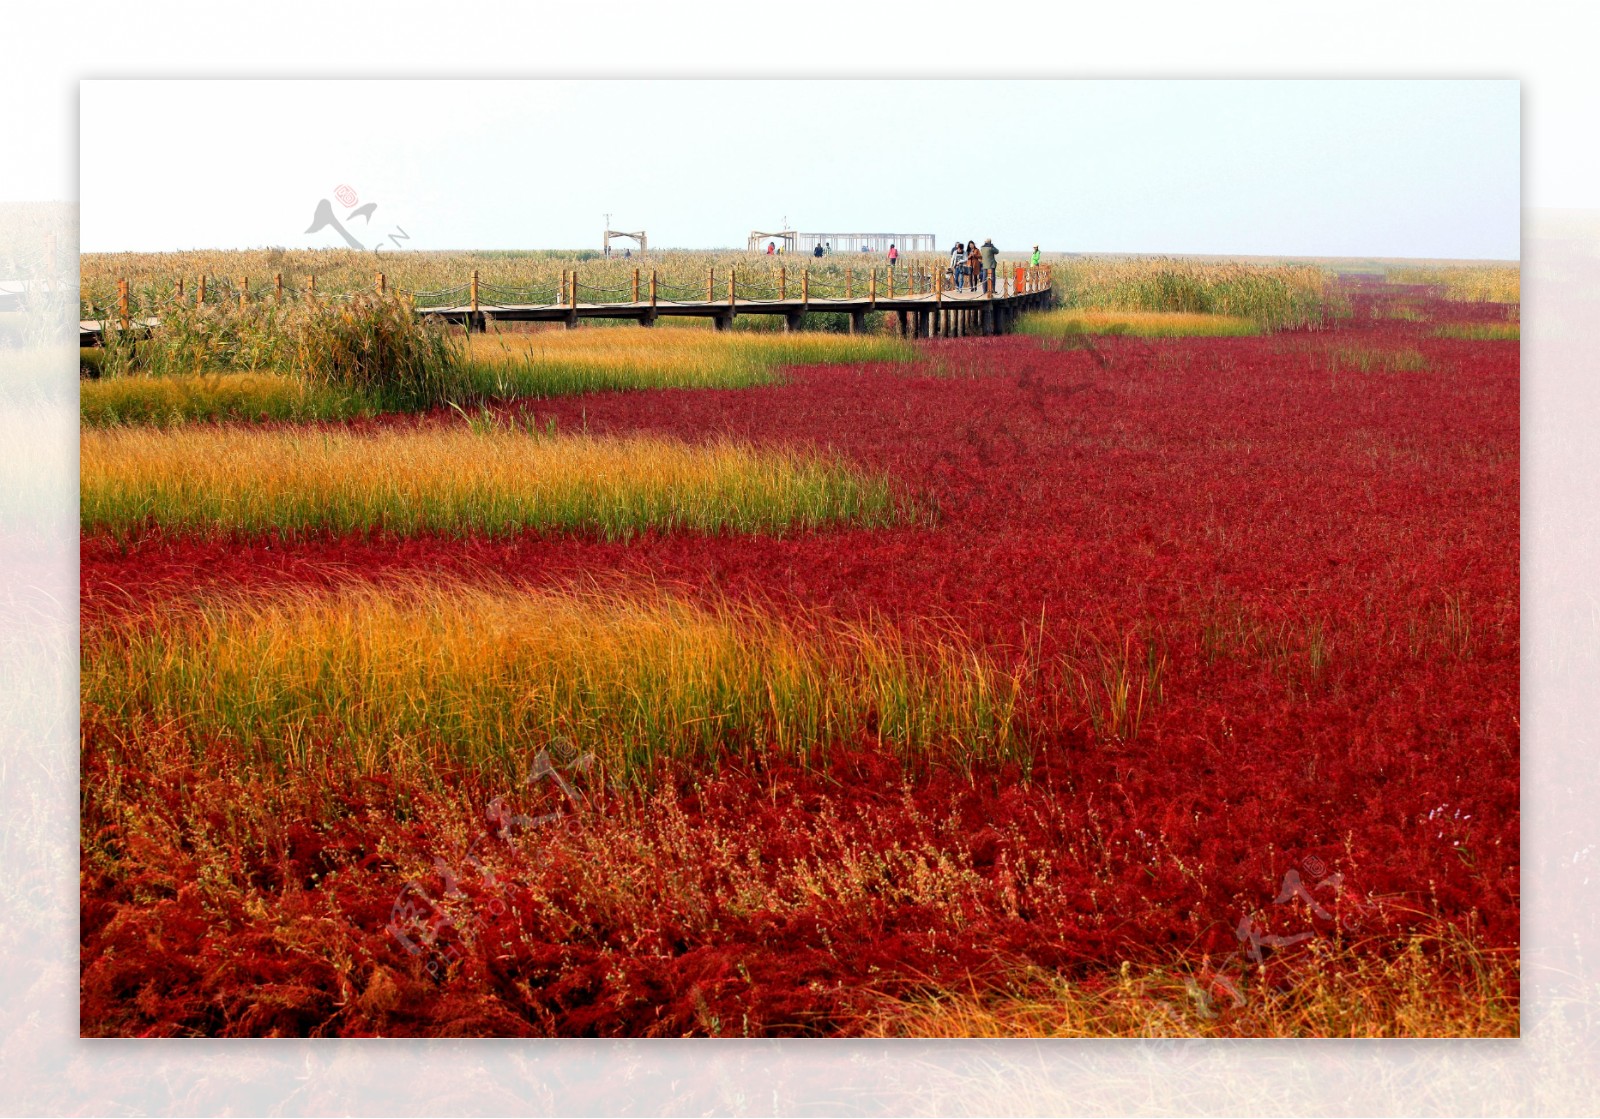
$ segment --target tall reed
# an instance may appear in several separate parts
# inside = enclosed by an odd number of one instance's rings
[[[1054,288],[1057,301],[1068,308],[1113,311],[1149,311],[1232,316],[1247,319],[1270,330],[1321,325],[1328,313],[1339,310],[1341,301],[1328,272],[1313,266],[1218,263],[1158,258],[1119,260],[1086,259],[1070,260],[1054,266]]]

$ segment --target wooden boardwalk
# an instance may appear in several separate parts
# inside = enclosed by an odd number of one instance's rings
[[[805,314],[848,313],[852,332],[863,328],[866,314],[881,312],[896,314],[902,336],[988,335],[1007,332],[1019,314],[1046,306],[1052,296],[1049,288],[1024,292],[991,297],[971,292],[950,292],[875,298],[867,297],[764,300],[738,298],[703,301],[626,302],[505,305],[472,307],[465,305],[418,309],[419,314],[439,318],[477,330],[487,330],[493,322],[559,322],[573,327],[585,319],[630,319],[648,327],[660,318],[679,317],[710,318],[718,330],[730,328],[735,315],[770,315],[783,317],[787,329],[798,329]]]
[[[778,299],[740,296],[735,277],[729,276],[727,296],[689,300],[658,297],[651,282],[651,297],[608,302],[578,300],[579,285],[562,283],[565,299],[547,303],[497,303],[479,299],[475,272],[468,302],[415,308],[417,314],[464,326],[469,331],[487,331],[495,322],[550,322],[575,327],[585,319],[627,319],[649,327],[662,318],[709,317],[718,331],[730,328],[736,315],[781,315],[786,329],[799,329],[806,314],[846,313],[851,333],[864,329],[866,314],[894,313],[902,337],[993,335],[1008,332],[1020,314],[1048,307],[1053,299],[1049,270],[1017,267],[1000,273],[997,292],[945,289],[940,277],[923,276],[924,284],[910,292],[880,292],[875,273],[866,294],[810,297],[804,287],[799,298],[788,295],[787,284],[780,284]],[[80,345],[100,345],[107,325],[115,329],[119,320],[80,320]],[[150,330],[159,320],[121,318],[122,329]],[[643,295],[637,278],[633,288]],[[714,289],[708,277],[708,294]]]

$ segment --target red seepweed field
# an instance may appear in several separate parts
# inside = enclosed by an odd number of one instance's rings
[[[421,733],[402,752],[319,723],[278,753],[238,728],[139,701],[115,710],[84,685],[81,1029],[88,1035],[827,1035],[873,1033],[1515,1034],[1518,936],[1518,343],[1440,326],[1505,321],[1500,305],[1445,302],[1427,289],[1351,285],[1352,314],[1320,328],[1241,337],[1016,336],[919,342],[923,361],[791,368],[784,383],[748,388],[613,392],[497,404],[484,424],[823,454],[889,480],[904,513],[893,524],[829,524],[785,533],[652,529],[622,539],[595,532],[124,533],[85,527],[80,578],[86,665],[130,626],[171,626],[203,602],[338,602],[420,586],[667,600],[708,617],[759,617],[826,659],[881,639],[912,665],[980,662],[996,681],[1004,728],[968,757],[965,706],[923,751],[890,743],[883,705],[841,706],[803,750],[772,749],[759,714],[696,731],[695,749],[622,765],[578,733],[531,738],[483,761]],[[364,433],[461,428],[449,409],[328,426]],[[306,622],[291,611],[262,631],[282,645]],[[428,660],[428,640],[410,638],[386,664]]]

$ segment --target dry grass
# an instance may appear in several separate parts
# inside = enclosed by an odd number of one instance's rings
[[[203,428],[162,431],[132,429],[84,430],[81,440],[81,522],[85,530],[127,535],[152,526],[188,533],[433,532],[498,534],[575,531],[623,539],[647,530],[770,532],[805,530],[843,521],[873,525],[894,521],[901,512],[886,480],[860,476],[837,461],[801,452],[757,450],[729,443],[695,446],[662,438],[562,436],[478,424],[464,428],[358,434],[340,430],[279,431]]]
[[[1345,1038],[1454,1038],[1517,1037],[1520,1029],[1519,969],[1516,951],[1483,949],[1448,929],[1437,935],[1414,935],[1385,942],[1375,938],[1353,943],[1326,938],[1309,942],[1293,961],[1274,966],[1272,975],[1236,962],[1217,971],[1131,967],[1087,982],[1071,982],[1052,975],[1023,977],[1013,989],[930,993],[918,998],[887,1000],[863,1027],[867,1037],[1072,1038],[1101,1037],[1156,1038],[1260,1037]]]
[[[1022,682],[973,653],[957,635],[943,633],[917,644],[873,626],[825,625],[806,632],[747,608],[698,609],[666,596],[521,591],[505,586],[403,585],[350,589],[330,596],[239,597],[117,624],[84,646],[81,692],[88,716],[131,727],[141,719],[178,727],[197,751],[221,736],[283,766],[354,763],[364,771],[407,772],[432,785],[436,762],[497,765],[514,775],[536,752],[558,739],[594,756],[606,773],[623,779],[652,774],[663,761],[702,766],[767,755],[808,761],[835,743],[869,737],[912,762],[968,763],[1010,757],[1021,748],[1012,722]]]

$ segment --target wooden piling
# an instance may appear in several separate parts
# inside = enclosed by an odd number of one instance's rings
[[[238,304],[241,310],[246,306],[248,291],[248,284],[247,277],[240,277],[238,288]]]
[[[118,294],[119,321],[122,331],[128,331],[131,325],[129,305],[129,282],[125,279],[119,279],[117,286]]]
[[[282,305],[284,292],[282,275],[281,272],[274,274],[274,295],[275,303]]]

